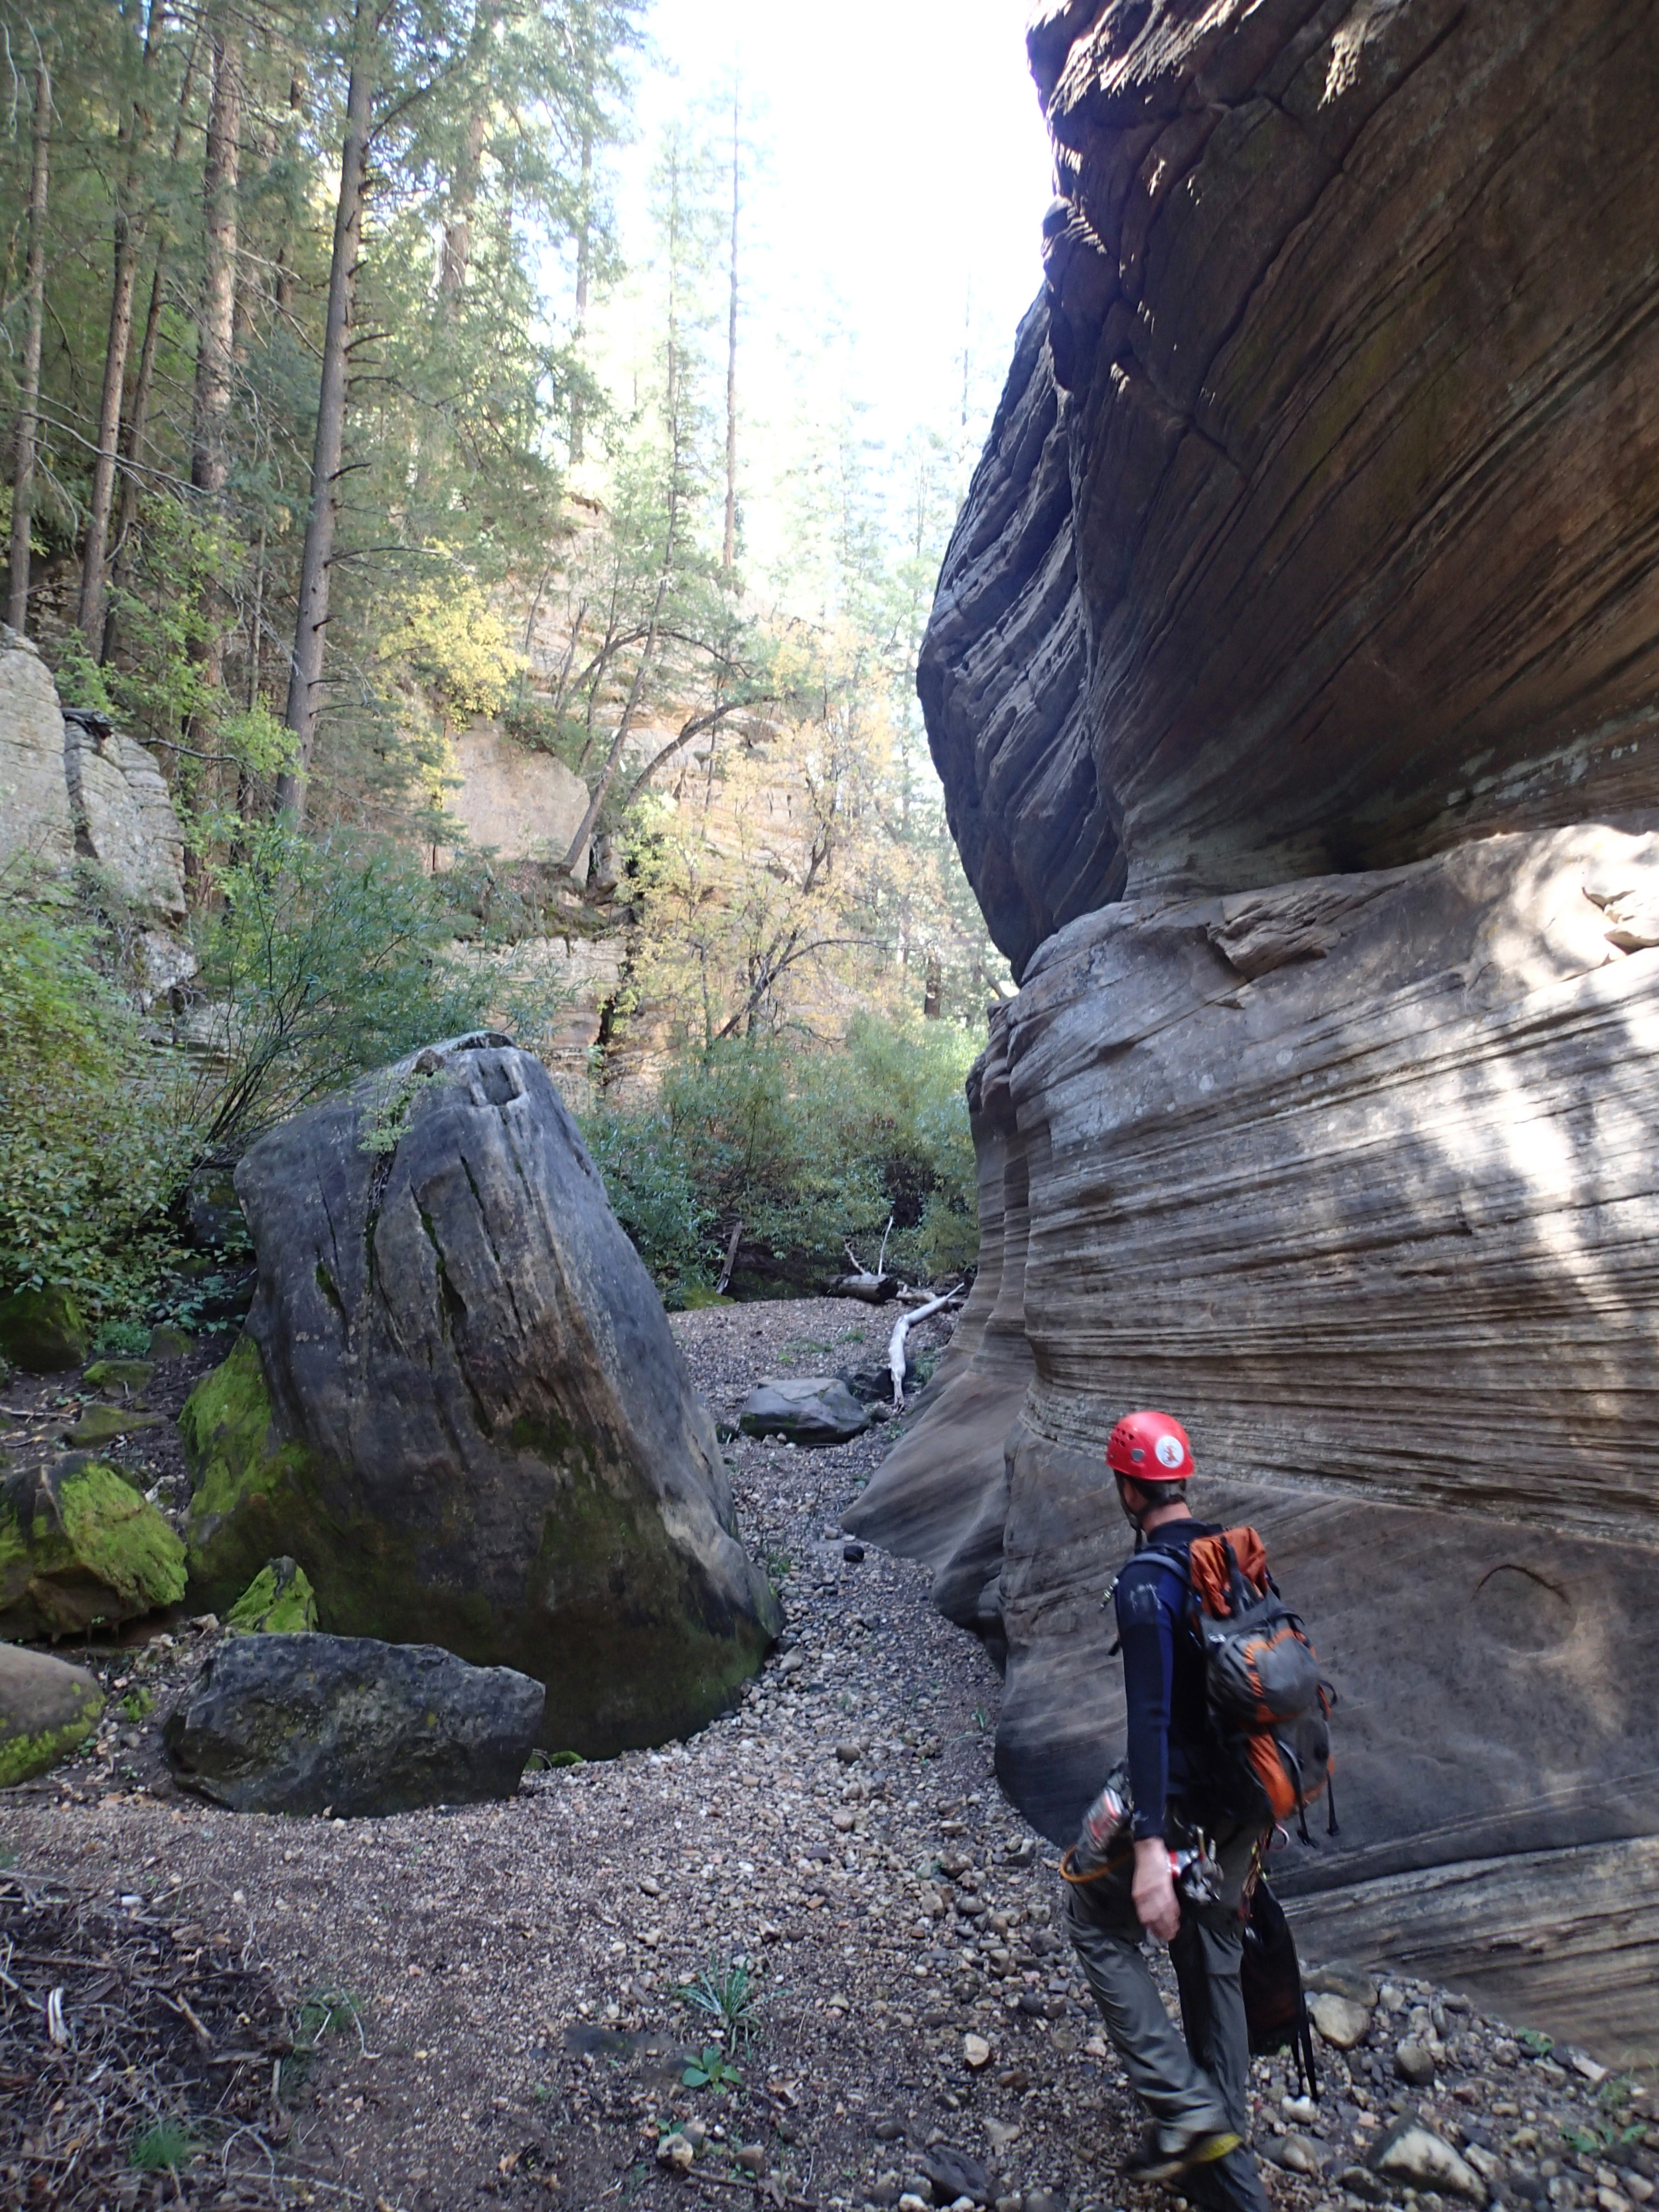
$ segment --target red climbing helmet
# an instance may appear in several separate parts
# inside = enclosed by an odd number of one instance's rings
[[[1196,1474],[1188,1437],[1182,1425],[1168,1414],[1154,1410],[1142,1410],[1126,1416],[1115,1425],[1105,1452],[1107,1466],[1115,1473],[1142,1484],[1187,1481]]]

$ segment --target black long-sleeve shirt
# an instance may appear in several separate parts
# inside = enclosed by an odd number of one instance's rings
[[[1124,1665],[1127,1717],[1127,1757],[1134,1808],[1132,1832],[1137,1839],[1164,1835],[1168,1801],[1188,1799],[1199,1792],[1206,1778],[1208,1729],[1203,1653],[1188,1620],[1189,1603],[1186,1577],[1172,1563],[1158,1558],[1139,1552],[1118,1577],[1115,1595],[1115,1617]],[[1200,1535],[1216,1533],[1209,1524],[1190,1518],[1164,1524],[1148,1541],[1164,1550],[1182,1550]]]

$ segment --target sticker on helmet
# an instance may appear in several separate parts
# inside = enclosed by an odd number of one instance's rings
[[[1176,1437],[1166,1435],[1158,1438],[1155,1446],[1155,1455],[1160,1465],[1168,1469],[1176,1468],[1182,1464],[1185,1455],[1181,1443]]]

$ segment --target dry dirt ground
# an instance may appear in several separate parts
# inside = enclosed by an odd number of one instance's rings
[[[454,2212],[487,2199],[563,2208],[781,2205],[842,2212],[900,2201],[951,2202],[951,2172],[1007,2212],[1099,2212],[1127,2203],[1115,2168],[1135,2136],[1127,2100],[1056,1927],[1055,1856],[1000,1798],[990,1765],[1000,1685],[981,1649],[931,1611],[922,1570],[843,1542],[839,1517],[890,1440],[880,1429],[846,1447],[814,1452],[743,1440],[726,1445],[745,1540],[785,1593],[787,1634],[738,1710],[684,1744],[529,1775],[514,1802],[355,1822],[224,1814],[175,1792],[160,1760],[155,1731],[215,1633],[179,1621],[146,1644],[88,1655],[118,1697],[95,1758],[0,1801],[0,1838],[13,1893],[78,1899],[207,1969],[264,1973],[313,2052],[273,2067],[262,2111],[236,2136],[196,2123],[202,2151],[174,2174],[124,2176],[108,2204],[305,2203],[398,2212]],[[1294,2088],[1279,2062],[1257,2064],[1259,2141],[1304,2140],[1322,2177],[1273,2169],[1269,2183],[1284,2212],[1344,2205],[1343,2175],[1405,2099],[1393,2051],[1406,2034],[1438,2049],[1438,2076],[1412,2105],[1490,2163],[1494,2196],[1561,2211],[1638,2212],[1653,2196],[1654,2152],[1627,2092],[1416,1984],[1387,1987],[1369,2045],[1328,2063],[1318,2112],[1285,2106]],[[825,1372],[882,1354],[886,1321],[845,1302],[806,1301],[676,1316],[675,1330],[716,1416],[728,1418],[763,1374]],[[719,2032],[678,1992],[735,1970],[755,1993],[726,2072],[693,2088],[681,2076]],[[0,2164],[0,2207],[60,2202],[28,2139]],[[688,2172],[659,2160],[659,2144],[679,2133]]]

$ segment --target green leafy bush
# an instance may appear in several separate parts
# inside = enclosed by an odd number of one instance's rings
[[[525,978],[510,958],[495,964],[464,956],[453,944],[456,917],[444,880],[426,875],[416,855],[386,841],[341,836],[313,841],[274,825],[258,835],[243,860],[222,875],[222,906],[201,933],[202,982],[210,1003],[207,1060],[195,1085],[186,1116],[210,1148],[231,1152],[305,1106],[426,1043],[504,1020],[531,1048],[555,1012],[558,992]]]
[[[585,1133],[617,1215],[672,1304],[717,1278],[732,1223],[742,1219],[744,1247],[769,1252],[771,1283],[805,1290],[845,1267],[846,1240],[872,1266],[890,1215],[889,1268],[920,1279],[970,1265],[977,1250],[974,1164],[963,1085],[975,1042],[955,1025],[931,1022],[896,1023],[868,1017],[857,1022],[841,1048],[738,1042],[671,1067],[654,1105],[630,1108],[600,1105],[585,1119]]]
[[[166,1211],[188,1160],[189,1136],[163,1108],[166,1069],[143,1040],[132,1006],[101,965],[96,926],[70,902],[40,902],[27,895],[31,886],[15,880],[0,887],[0,1292],[27,1282],[64,1282],[97,1310],[132,1299],[153,1277],[171,1241]]]

